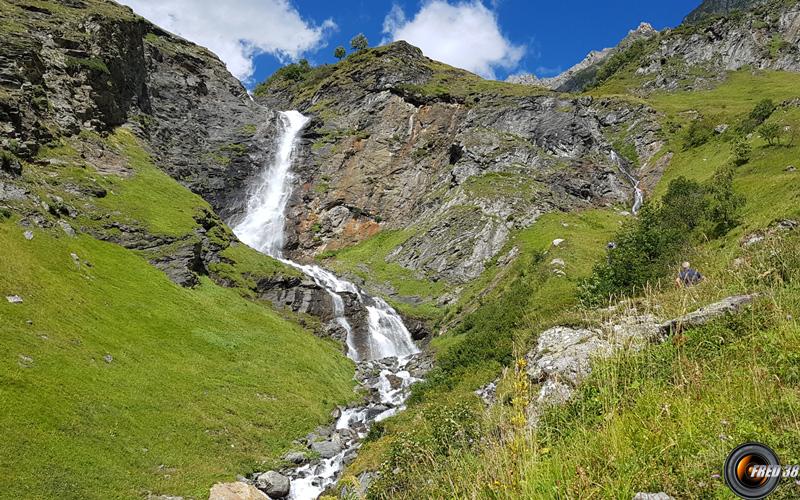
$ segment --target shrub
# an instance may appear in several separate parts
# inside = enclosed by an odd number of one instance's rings
[[[612,55],[607,61],[597,72],[592,86],[596,86],[601,84],[613,76],[619,71],[631,63],[640,61],[645,52],[646,40],[639,40],[626,49]]]
[[[684,136],[684,150],[686,150],[704,145],[714,136],[714,126],[709,119],[697,119],[690,124]]]
[[[71,56],[67,56],[66,61],[67,67],[77,69],[86,69],[100,73],[110,75],[110,71],[105,62],[97,58],[78,58]]]
[[[780,145],[781,138],[784,132],[782,124],[776,123],[769,123],[762,125],[759,129],[759,135],[770,145]]]
[[[312,70],[312,68],[306,59],[302,59],[296,63],[293,63],[280,68],[266,80],[257,86],[254,91],[254,95],[263,95],[274,84],[281,82],[296,83],[304,80]]]
[[[752,148],[748,140],[744,138],[738,138],[734,144],[734,157],[733,162],[735,166],[740,166],[745,164],[749,162],[751,157]]]
[[[369,46],[368,40],[363,33],[359,33],[359,34],[352,38],[350,42],[350,45],[352,49],[358,52],[367,49]]]
[[[716,171],[708,187],[709,198],[708,219],[711,225],[710,232],[711,237],[721,237],[741,222],[741,212],[746,200],[744,196],[735,192],[733,185],[734,171],[733,167],[723,166]]]
[[[757,103],[746,119],[739,125],[739,131],[744,134],[748,134],[753,132],[771,116],[777,107],[771,99],[763,99]]]
[[[346,53],[346,51],[344,47],[343,46],[339,46],[335,48],[334,52],[334,56],[338,59],[340,60],[345,57]]]

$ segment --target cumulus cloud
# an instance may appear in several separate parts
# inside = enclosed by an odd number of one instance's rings
[[[231,72],[241,80],[248,81],[254,73],[253,58],[261,53],[269,53],[284,61],[297,60],[305,53],[324,46],[326,31],[336,28],[331,19],[317,25],[304,20],[296,9],[286,0],[119,0],[130,7],[137,13],[165,29],[210,49],[224,61]]]
[[[383,29],[388,41],[404,40],[421,48],[428,57],[474,72],[486,78],[495,78],[495,69],[500,68],[510,70],[516,68],[525,52],[525,48],[513,44],[502,35],[495,13],[487,8],[480,0],[474,0],[452,4],[444,0],[433,0],[425,3],[414,17],[409,20],[402,9],[396,3],[384,19]]]

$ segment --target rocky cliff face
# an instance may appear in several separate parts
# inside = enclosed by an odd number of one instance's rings
[[[747,68],[766,70],[800,71],[800,4],[793,2],[772,1],[762,4],[749,11],[725,17],[709,18],[700,24],[682,27],[665,33],[645,53],[638,63],[635,74],[642,79],[642,89],[646,91],[702,88],[724,79],[726,72]]]
[[[425,58],[419,50],[403,42],[360,53],[335,66],[316,69],[300,83],[274,81],[259,89],[257,100],[276,107],[298,108],[315,118],[305,132],[294,192],[289,209],[289,251],[295,258],[309,259],[324,252],[352,245],[387,230],[404,230],[408,237],[386,257],[421,277],[460,285],[480,275],[488,261],[498,255],[511,231],[531,225],[542,213],[599,206],[629,206],[633,188],[612,158],[614,138],[625,136],[644,162],[660,148],[656,114],[645,106],[604,99],[565,96],[532,87],[485,81],[475,76]]]
[[[224,216],[240,202],[245,181],[261,164],[270,151],[269,112],[251,101],[246,91],[215,56],[206,50],[163,31],[115,3],[103,0],[75,0],[60,2],[35,2],[1,0],[0,38],[3,48],[0,58],[0,130],[3,136],[1,147],[23,158],[32,158],[41,146],[57,137],[74,136],[84,131],[105,132],[126,123],[136,127],[139,133],[153,148],[156,160],[165,171],[207,200]]]
[[[0,209],[17,213],[23,225],[62,228],[70,234],[80,231],[139,252],[181,286],[195,286],[199,275],[207,274],[222,284],[247,287],[248,292],[300,313],[328,317],[333,309],[327,293],[289,268],[277,273],[253,272],[241,277],[232,273],[235,238],[220,217],[240,212],[249,180],[273,154],[274,113],[253,101],[244,88],[209,51],[165,32],[112,1],[100,0],[73,0],[57,2],[0,1],[0,190]],[[142,207],[156,200],[169,201],[166,197],[144,193],[126,210],[109,211],[99,200],[106,198],[118,179],[131,181],[138,164],[151,158],[161,169],[209,202],[214,210],[187,196],[181,196],[186,205],[176,209],[192,214],[187,224],[163,224],[156,229],[138,215],[145,208],[169,215],[169,207]],[[152,185],[151,190],[170,189],[167,185]],[[114,132],[119,126],[132,134]],[[140,142],[150,151],[139,151]]]

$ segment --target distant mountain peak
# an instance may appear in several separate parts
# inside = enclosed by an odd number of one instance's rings
[[[532,74],[513,75],[508,78],[507,82],[533,85],[537,85],[560,91],[578,91],[587,83],[578,76],[593,68],[596,68],[611,55],[630,46],[637,41],[650,38],[659,33],[650,23],[641,22],[638,27],[629,31],[628,33],[616,47],[605,48],[601,50],[591,50],[584,59],[557,76],[540,79]]]

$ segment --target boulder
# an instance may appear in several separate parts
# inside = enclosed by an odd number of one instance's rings
[[[65,235],[66,234],[70,237],[75,237],[76,235],[75,230],[66,221],[60,220],[58,222],[59,227],[64,231]]]
[[[479,397],[486,405],[491,405],[495,403],[496,399],[496,394],[498,379],[474,391],[475,395]]]
[[[543,332],[540,336],[535,349],[528,356],[528,373],[532,380],[542,382],[550,378],[566,381],[573,385],[577,385],[591,370],[590,363],[592,356],[607,355],[612,351],[612,346],[599,330],[581,329],[576,329],[564,327],[556,327]]]
[[[318,442],[311,443],[311,450],[319,454],[321,458],[326,459],[332,458],[341,452],[341,447],[338,443],[331,441],[322,441]]]
[[[306,453],[301,451],[297,451],[293,452],[289,452],[285,454],[282,458],[286,461],[296,464],[303,464],[307,459]]]
[[[258,475],[255,482],[256,487],[263,491],[272,499],[280,499],[285,497],[289,494],[290,488],[290,482],[289,478],[275,471],[271,471]]]
[[[390,386],[392,390],[396,390],[401,388],[403,384],[403,380],[402,378],[390,373],[390,374],[385,375],[386,380],[388,381]]]
[[[270,500],[267,495],[252,485],[240,481],[229,483],[219,483],[213,486],[210,491],[209,500]]]
[[[10,303],[15,304],[22,303],[23,301],[22,297],[18,295],[9,295],[11,296],[6,296],[7,301]]]

